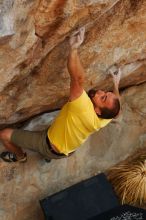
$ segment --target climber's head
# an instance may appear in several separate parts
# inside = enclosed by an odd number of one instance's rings
[[[94,109],[99,118],[109,119],[113,118],[117,116],[120,110],[120,104],[119,100],[116,95],[112,92],[106,92],[102,90],[90,90],[88,93],[88,95],[90,98],[94,106]]]

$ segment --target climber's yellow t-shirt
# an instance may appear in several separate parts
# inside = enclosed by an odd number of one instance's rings
[[[103,127],[107,125],[111,120],[107,119],[102,119],[98,117],[97,116],[94,110],[93,104],[85,91],[83,91],[82,95],[78,98],[73,101],[69,102],[66,103],[55,120],[51,126],[48,130],[48,137],[51,143],[58,149],[60,153],[65,153],[63,154],[67,155],[71,152],[75,151],[88,137],[89,135]]]

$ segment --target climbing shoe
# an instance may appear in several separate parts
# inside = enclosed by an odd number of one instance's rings
[[[25,152],[24,155],[22,158],[17,158],[15,154],[7,151],[6,152],[2,152],[0,155],[0,158],[6,162],[22,162],[23,163],[27,161],[27,155]]]

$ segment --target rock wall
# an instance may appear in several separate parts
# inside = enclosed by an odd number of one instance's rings
[[[106,77],[106,71],[109,66],[115,63],[122,67],[123,75],[121,83],[121,88],[138,84],[146,80],[145,68],[146,46],[146,0],[105,0],[95,1],[53,0],[48,2],[47,0],[22,0],[1,0],[0,5],[1,10],[0,17],[0,117],[0,126],[4,126],[22,121],[42,112],[59,108],[64,104],[67,99],[69,90],[69,78],[66,66],[66,62],[68,53],[68,38],[73,31],[84,25],[86,28],[86,36],[85,41],[79,51],[82,62],[86,72],[86,78],[85,89],[96,87],[110,89],[112,86],[110,79]]]
[[[86,30],[85,41],[79,50],[80,57],[86,72],[86,78],[85,89],[95,88],[112,89],[112,84],[111,79],[106,75],[106,71],[111,65],[116,63],[122,70],[122,79],[120,85],[122,97],[122,111],[121,116],[99,132],[92,135],[82,147],[70,158],[58,160],[54,160],[49,164],[45,163],[42,157],[36,153],[28,152],[28,162],[24,164],[6,164],[0,160],[0,180],[1,184],[0,189],[0,220],[40,220],[44,219],[39,204],[39,200],[49,195],[100,172],[105,170],[114,164],[124,159],[137,148],[146,147],[146,55],[146,0],[49,0],[0,0],[0,127],[3,127],[24,121],[37,114],[59,108],[66,102],[69,92],[69,77],[66,66],[66,62],[68,54],[68,38],[78,27],[85,26]],[[42,117],[40,123],[37,117],[26,127],[29,129],[44,129],[46,122],[46,116],[48,122],[48,115]],[[1,144],[0,151],[4,150]]]
[[[58,160],[52,160],[51,163],[46,163],[42,157],[38,154],[33,152],[27,151],[28,157],[27,163],[23,164],[8,164],[0,160],[0,220],[12,220],[16,219],[23,220],[42,220],[44,219],[42,211],[38,201],[69,186],[95,175],[100,172],[107,170],[111,166],[123,160],[137,149],[146,147],[146,108],[145,110],[146,103],[145,99],[146,95],[146,82],[145,84],[131,87],[122,93],[122,98],[123,108],[121,116],[115,121],[114,121],[107,126],[91,136],[71,157]],[[33,130],[45,128],[45,125],[49,123],[49,115],[46,114],[33,120],[24,128]],[[0,151],[2,151],[4,147],[0,146]],[[50,118],[51,119],[55,116],[55,112]]]

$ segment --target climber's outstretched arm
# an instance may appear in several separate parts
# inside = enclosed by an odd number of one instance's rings
[[[121,77],[121,71],[119,68],[116,73],[113,73],[111,74],[113,79],[114,86],[114,90],[113,91],[116,96],[120,99],[119,89],[119,85]]]
[[[69,42],[70,46],[70,50],[68,58],[68,62],[67,65],[71,80],[70,85],[70,101],[72,101],[76,99],[82,94],[83,90],[83,86],[85,75],[84,70],[79,58],[78,52],[77,50],[79,46],[80,46],[84,39],[85,28],[82,28],[78,31],[71,37]]]
[[[107,74],[110,74],[112,77],[114,86],[113,93],[120,99],[119,89],[119,85],[121,77],[121,69],[115,64],[111,66],[110,66],[108,70],[107,69]]]

